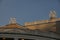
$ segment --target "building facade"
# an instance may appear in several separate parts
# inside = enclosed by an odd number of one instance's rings
[[[51,11],[49,15],[49,18],[51,19],[47,20],[42,20],[31,22],[27,22],[23,25],[21,25],[17,23],[15,18],[10,18],[10,20],[8,24],[3,26],[0,26],[0,40],[60,40],[60,31],[59,33],[60,29],[60,26],[59,28],[60,24],[60,18],[57,18],[56,16],[56,12],[55,11]]]

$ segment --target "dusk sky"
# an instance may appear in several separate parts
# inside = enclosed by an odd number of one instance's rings
[[[11,17],[15,17],[17,21],[17,23],[21,24],[21,25],[25,23],[23,22],[30,22],[40,20],[44,20],[49,19],[49,13],[51,10],[55,10],[58,18],[60,17],[60,0],[0,0],[0,25],[3,25],[8,24],[10,16]]]

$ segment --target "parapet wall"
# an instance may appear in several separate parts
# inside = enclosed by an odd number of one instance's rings
[[[56,31],[56,21],[60,21],[60,18],[55,18],[57,19],[49,20],[43,20],[31,22],[27,22],[24,24],[26,28],[33,30],[37,30],[35,29],[42,30],[51,30]]]

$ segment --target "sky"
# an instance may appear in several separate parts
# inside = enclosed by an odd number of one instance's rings
[[[22,25],[26,22],[31,22],[39,20],[45,20],[49,19],[49,12],[54,9],[56,12],[58,19],[60,16],[60,0],[0,0],[0,25],[4,25],[9,23],[9,19],[12,17],[15,17],[17,21],[17,23],[18,23]]]

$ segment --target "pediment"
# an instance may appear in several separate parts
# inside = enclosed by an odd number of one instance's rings
[[[22,26],[18,24],[7,24],[7,25],[0,27],[0,29],[9,29],[18,28],[22,28]]]

